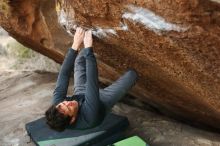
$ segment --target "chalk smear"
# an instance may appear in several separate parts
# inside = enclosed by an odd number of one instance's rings
[[[100,38],[107,37],[110,35],[118,36],[116,31],[122,30],[123,31],[128,31],[128,27],[127,24],[125,24],[121,22],[120,23],[118,27],[103,28],[100,27],[95,29],[93,32],[94,35]]]
[[[71,12],[66,12],[62,9],[61,8],[58,12],[57,10],[58,20],[59,24],[64,27],[65,27],[66,32],[70,35],[73,36],[73,33],[72,35],[71,30],[76,29],[76,27],[77,23],[73,20],[74,13],[73,9]],[[126,24],[120,23],[118,27],[110,27],[106,28],[93,26],[95,27],[91,28],[92,30],[93,35],[101,39],[106,38],[113,36],[118,36],[116,31],[120,30],[127,31],[128,31],[128,26]]]
[[[120,30],[128,31],[129,30],[127,24],[120,22],[120,26],[119,29],[120,27],[119,31]]]
[[[109,28],[108,29],[100,28],[96,28],[96,29],[92,31],[93,35],[97,36],[99,38],[108,37],[109,35],[113,35],[117,36],[117,32],[113,29]]]
[[[75,29],[76,24],[77,25],[74,20],[73,21],[71,17],[70,19],[69,13],[66,13],[62,8],[61,10],[57,12],[58,16],[58,20],[59,24],[60,24],[65,27],[67,33],[71,35],[72,36],[74,35],[71,33],[71,29]],[[101,38],[108,37],[109,35],[113,35],[117,36],[117,34],[115,30],[110,28],[106,29],[106,28],[97,27],[92,31],[93,35],[98,36],[96,37]]]
[[[220,0],[210,0],[214,2],[220,3]]]
[[[161,31],[175,31],[179,32],[188,30],[187,29],[179,26],[175,24],[170,23],[165,21],[165,19],[157,15],[153,12],[147,9],[140,7],[139,7],[132,5],[128,5],[128,10],[130,10],[130,12],[126,12],[122,15],[122,19],[123,18],[137,22],[142,24],[146,26],[145,27],[153,31],[158,34],[160,34]]]
[[[157,15],[153,12],[147,9],[133,5],[127,5],[129,12],[125,12],[122,16],[122,18],[139,23],[143,24],[145,27],[153,31],[158,34],[161,34],[162,31],[175,31],[180,32],[185,31],[188,29],[168,22],[163,18]],[[112,36],[118,36],[116,31],[120,30],[127,31],[129,30],[128,26],[125,24],[121,22],[118,27],[108,27],[110,28],[95,27],[92,32],[96,37],[101,38],[99,39],[106,38]],[[59,11],[57,11],[58,16],[58,20],[61,25],[65,27],[66,31],[69,35],[74,36],[71,32],[72,29],[75,29],[76,23],[72,17],[73,15],[74,17],[74,12],[73,10],[67,13],[62,9]]]
[[[73,36],[73,35],[70,30],[74,28],[76,24],[75,21],[74,22],[70,16],[75,12],[71,12],[73,11],[67,13],[62,9],[59,11],[57,11],[58,21],[60,25],[61,23],[61,26],[65,27],[66,31],[69,35]]]

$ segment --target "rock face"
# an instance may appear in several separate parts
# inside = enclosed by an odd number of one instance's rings
[[[97,55],[99,66],[100,80],[109,83],[114,80],[129,67],[135,68],[140,73],[140,79],[132,92],[138,98],[149,103],[164,113],[195,123],[199,123],[211,126],[220,129],[220,55],[220,6],[219,1],[199,0],[193,0],[189,1],[181,0],[153,1],[129,0],[125,1],[119,0],[94,0],[86,1],[74,0],[59,1],[57,6],[54,1],[40,0],[9,0],[10,14],[6,15],[0,12],[0,25],[12,36],[25,45],[53,59],[58,63],[62,63],[67,47],[71,46],[72,40],[70,33],[74,31],[75,24],[88,28],[92,28],[95,39],[94,51]]]

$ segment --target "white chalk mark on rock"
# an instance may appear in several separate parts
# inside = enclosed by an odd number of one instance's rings
[[[157,15],[153,12],[147,9],[140,7],[139,7],[132,5],[128,5],[128,10],[129,8],[130,12],[126,12],[122,15],[122,19],[123,18],[137,22],[142,24],[146,26],[145,27],[155,32],[156,33],[160,34],[161,31],[175,31],[179,32],[186,31],[187,29],[168,22],[163,18]]]
[[[121,30],[120,28],[120,30],[128,31],[129,30],[127,24],[125,24],[121,22],[120,25]]]
[[[75,13],[73,12],[66,12],[62,9],[59,11],[57,11],[58,16],[58,20],[61,25],[64,26],[68,34],[70,34],[72,37],[73,35],[71,32],[71,30],[75,30],[76,29],[75,26],[77,25],[75,21],[71,19],[74,19],[70,17],[70,13]],[[115,30],[111,28],[106,28],[96,27],[95,29],[91,28],[93,31],[92,30],[93,35],[98,36],[96,37],[101,38],[108,37],[109,35],[113,35],[117,36],[117,34]],[[87,29],[89,29],[88,27]]]
[[[108,37],[109,35],[113,35],[117,36],[117,32],[113,29],[107,28],[109,29],[97,28],[92,31],[93,35],[97,36],[99,38]]]
[[[220,3],[220,0],[210,0],[214,2]]]
[[[69,9],[69,12],[65,12],[62,8],[61,10],[57,11],[58,21],[61,25],[61,26],[65,27],[66,31],[69,35],[73,36],[73,33],[72,35],[71,31],[75,26],[76,24],[72,17],[74,16],[74,11],[72,10],[71,12]]]
[[[58,20],[59,24],[65,28],[66,32],[72,36],[73,36],[72,30],[75,30],[77,25],[77,24],[74,20],[74,10],[69,9],[69,11],[67,12],[62,9],[58,10],[57,9]],[[90,28],[85,28],[88,29],[92,29],[92,34],[101,39],[106,38],[113,36],[118,36],[116,31],[120,30],[127,31],[128,31],[128,26],[126,24],[120,23],[118,27],[107,27],[109,28],[99,27],[95,26]]]

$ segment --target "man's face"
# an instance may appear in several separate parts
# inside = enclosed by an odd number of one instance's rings
[[[64,101],[58,104],[56,107],[60,113],[63,113],[64,115],[72,117],[73,116],[76,114],[78,107],[78,102],[73,100],[74,101]]]

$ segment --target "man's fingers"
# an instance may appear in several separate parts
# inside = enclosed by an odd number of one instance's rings
[[[90,29],[88,32],[89,36],[92,36],[92,31]]]
[[[81,35],[82,32],[82,28],[79,27],[79,32]]]
[[[79,33],[80,35],[84,35],[85,31],[84,29],[80,28],[79,29]]]
[[[81,35],[82,33],[84,35],[85,34],[85,30],[82,29]]]
[[[73,27],[73,29],[75,29],[76,30],[78,26],[75,24]]]
[[[82,32],[82,28],[81,27],[77,27],[76,32],[81,33]]]
[[[87,37],[89,33],[88,32],[87,30],[85,33],[85,34]]]
[[[80,27],[77,27],[76,32],[79,32],[80,31]]]
[[[85,31],[80,27],[77,27],[75,34],[76,35],[84,35]]]
[[[79,31],[79,30],[78,26],[75,33],[75,35],[78,35]]]
[[[85,37],[87,35],[87,31],[85,31]]]
[[[81,27],[80,29],[80,33],[84,33],[84,31]]]
[[[85,36],[87,37],[91,37],[92,36],[92,32],[93,31],[89,30],[85,32]]]

